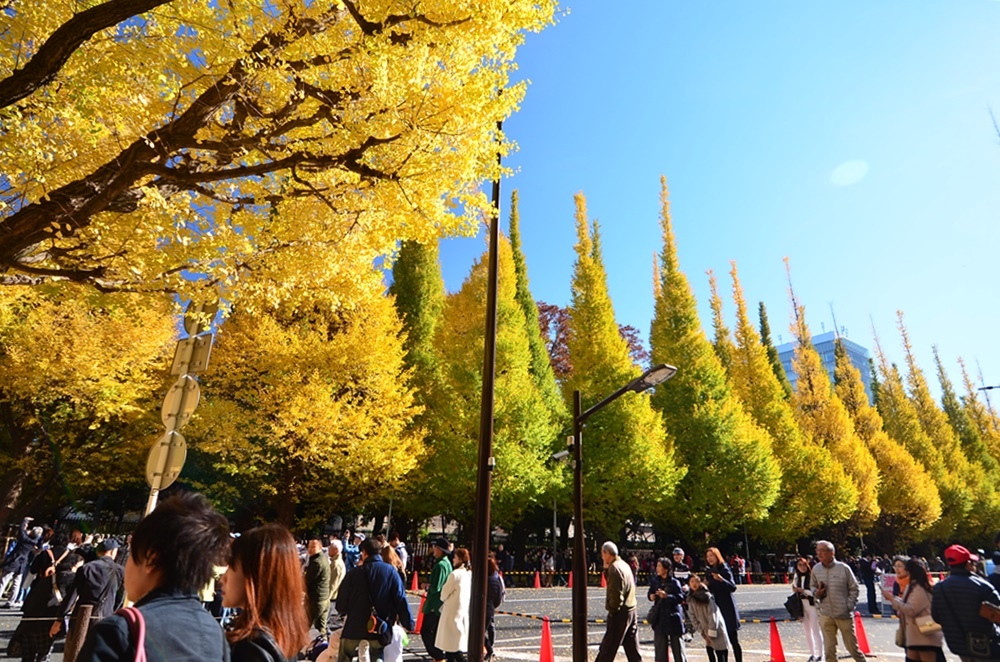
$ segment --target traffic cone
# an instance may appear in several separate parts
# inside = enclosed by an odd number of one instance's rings
[[[534,588],[541,588],[540,573],[536,569],[534,577]]]
[[[601,576],[600,586],[601,588],[605,588],[607,587],[607,583],[605,574],[602,571]]]
[[[549,618],[545,617],[543,621],[539,662],[554,662],[554,649],[551,634]]]
[[[782,644],[778,630],[776,621],[774,617],[771,617],[770,622],[770,662],[786,662]]]
[[[752,578],[752,574],[753,573],[749,572],[745,575],[747,580],[746,582],[749,586],[753,584]]]
[[[571,590],[573,587],[573,574],[575,574],[571,571],[568,576],[568,586]]]
[[[422,595],[420,603],[418,610],[416,622],[413,632],[415,634],[420,634],[424,618],[423,608],[426,600],[426,595]]]
[[[789,578],[787,573],[784,573],[783,578],[784,583],[787,584],[789,583]]]
[[[871,651],[860,613],[856,610],[854,614],[855,620],[856,637],[858,644],[858,650],[863,654],[867,656],[871,655]]]
[[[770,584],[772,583],[770,574],[769,573],[765,573],[764,577],[765,581],[766,584]]]
[[[414,591],[419,591],[419,585],[418,572],[415,570],[412,577],[411,590]]]

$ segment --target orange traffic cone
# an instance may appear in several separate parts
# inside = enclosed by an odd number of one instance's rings
[[[607,583],[605,574],[602,571],[601,576],[600,588],[605,588],[607,587]]]
[[[419,591],[419,585],[418,572],[415,570],[412,577],[411,590],[414,591]]]
[[[540,575],[539,571],[536,571],[534,577],[534,588],[541,588]]]
[[[770,574],[769,573],[765,573],[764,577],[765,581],[766,584],[770,584],[772,583]]]
[[[749,572],[746,575],[746,582],[749,586],[753,584],[752,578],[752,574],[753,573]]]
[[[856,637],[858,644],[858,651],[867,656],[872,654],[860,613],[856,610],[854,614],[855,620]]]
[[[571,571],[568,576],[568,586],[571,590],[573,587],[573,574],[575,574]]]
[[[791,583],[789,581],[789,577],[787,573],[784,573],[783,578],[785,584]]]
[[[774,617],[771,617],[770,622],[770,662],[786,662],[782,644],[778,630],[776,621]]]
[[[420,634],[424,618],[423,608],[426,600],[426,595],[422,595],[420,603],[418,610],[416,622],[413,632],[415,634]]]
[[[551,634],[549,618],[545,617],[543,621],[539,662],[554,662],[554,649]]]

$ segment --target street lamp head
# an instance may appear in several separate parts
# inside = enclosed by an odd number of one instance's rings
[[[638,378],[629,384],[628,390],[638,393],[652,388],[668,380],[676,374],[678,368],[665,364],[658,364],[648,370]]]

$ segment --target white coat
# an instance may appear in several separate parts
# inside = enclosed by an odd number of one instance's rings
[[[468,652],[469,615],[471,598],[471,572],[466,566],[453,571],[447,578],[441,592],[442,603],[440,619],[434,646],[446,652]]]

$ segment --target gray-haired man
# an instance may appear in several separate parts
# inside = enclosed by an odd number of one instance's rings
[[[839,629],[845,647],[852,658],[858,662],[865,662],[865,657],[858,649],[854,621],[852,617],[859,598],[859,589],[857,581],[849,565],[835,560],[835,549],[832,543],[822,540],[816,543],[816,553],[821,562],[812,568],[810,586],[816,601],[816,606],[819,613],[819,624],[823,637],[825,649],[825,660],[833,662],[837,659],[836,650],[836,636]]]
[[[599,649],[595,662],[613,662],[619,647],[623,645],[628,662],[639,662],[641,658],[637,643],[637,629],[635,584],[632,571],[628,564],[619,557],[616,545],[609,541],[602,544],[602,557],[604,564],[607,587],[606,598],[606,608],[608,612],[607,628]]]

